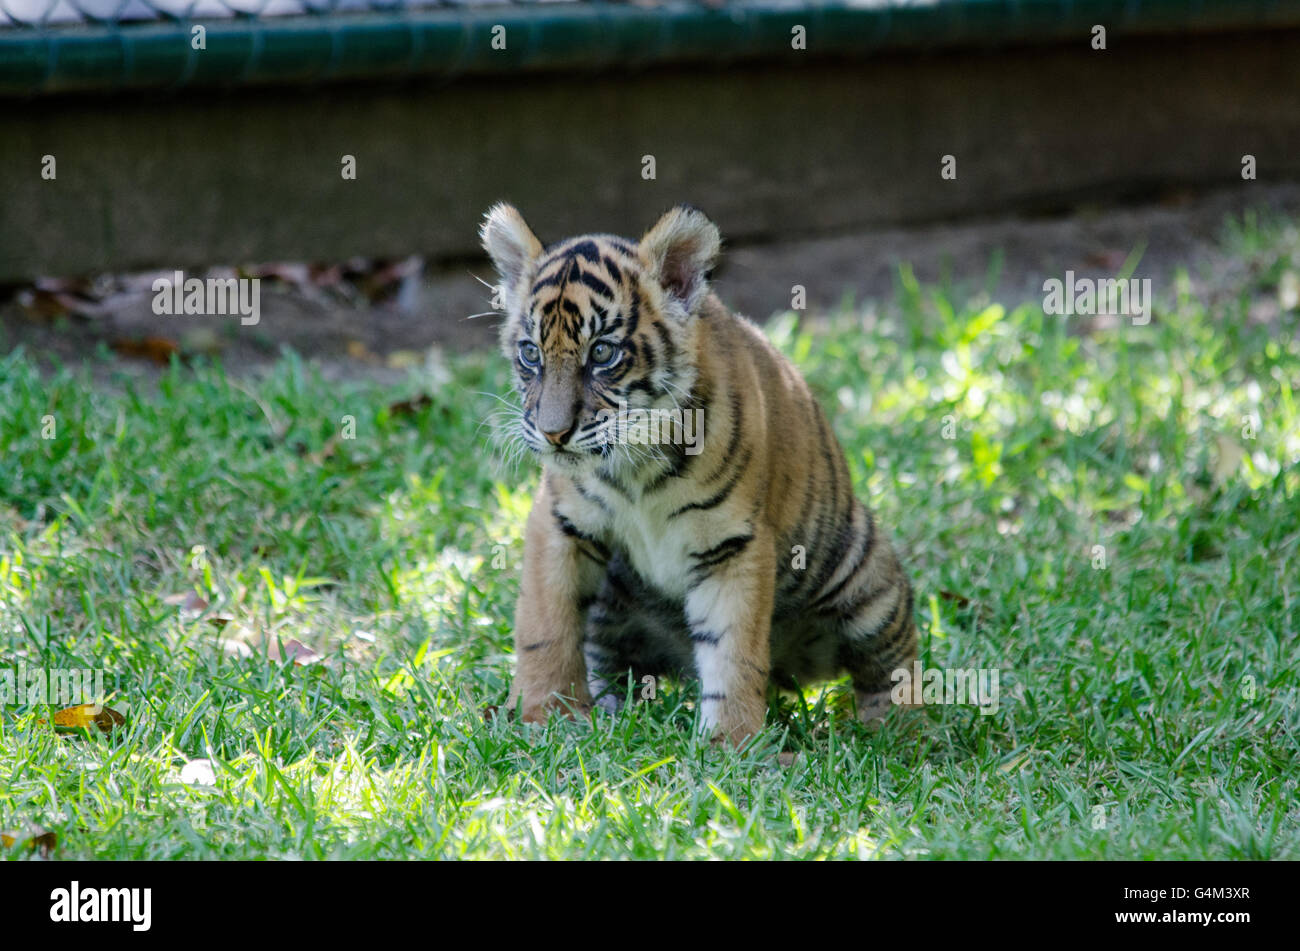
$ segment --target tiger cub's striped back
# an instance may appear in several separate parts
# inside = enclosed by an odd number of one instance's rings
[[[753,324],[729,312],[709,290],[707,276],[721,247],[717,228],[700,211],[684,207],[671,209],[637,242],[594,234],[543,247],[515,209],[500,204],[487,213],[483,241],[500,274],[506,314],[500,335],[522,405],[519,439],[542,460],[544,474],[526,529],[524,566],[514,628],[518,665],[509,704],[521,702],[524,720],[539,721],[564,698],[579,709],[594,700],[617,707],[627,674],[692,674],[701,680],[701,724],[737,743],[762,728],[769,681],[787,687],[850,673],[864,719],[888,712],[891,671],[911,664],[917,650],[911,588],[887,539],[853,492],[842,451],[802,377]]]

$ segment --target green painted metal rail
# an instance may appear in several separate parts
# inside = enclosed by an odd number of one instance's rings
[[[1088,43],[1093,24],[1106,25],[1109,48],[1141,36],[1174,33],[1300,27],[1300,0],[827,0],[808,2],[737,1],[719,7],[677,1],[650,7],[604,2],[507,4],[211,19],[203,18],[33,26],[13,22],[0,28],[0,97],[205,88],[420,77],[437,79],[550,71],[624,70],[674,64],[717,64],[760,59],[800,62],[800,57],[857,56],[961,46],[993,47],[1036,43]],[[792,32],[797,25],[807,30],[807,50],[792,49]],[[191,30],[198,23],[206,29],[206,49],[194,49]]]

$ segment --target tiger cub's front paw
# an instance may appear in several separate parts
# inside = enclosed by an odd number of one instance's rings
[[[525,723],[545,724],[552,715],[561,715],[575,720],[586,717],[593,707],[589,700],[567,697],[552,694],[542,700],[530,702],[526,699],[523,703],[520,718]]]
[[[711,726],[711,740],[714,745],[726,744],[739,748],[745,745],[757,735],[763,727],[766,711],[766,702],[746,704],[729,703],[721,707],[717,712],[717,719]]]
[[[887,690],[871,692],[856,689],[855,696],[858,719],[871,730],[879,729],[894,710],[902,711],[923,709],[924,704],[911,702],[899,703],[894,701],[892,691]]]

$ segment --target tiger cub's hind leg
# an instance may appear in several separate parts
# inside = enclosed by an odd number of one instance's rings
[[[624,706],[630,675],[635,699],[644,698],[643,678],[679,673],[689,668],[690,656],[681,649],[685,634],[685,620],[680,606],[670,604],[648,588],[620,555],[614,555],[610,560],[604,580],[588,611],[583,648],[588,674],[588,688],[597,706],[611,714],[619,712]]]
[[[844,625],[839,651],[840,664],[850,674],[854,686],[858,718],[865,724],[876,725],[887,716],[895,704],[892,697],[892,672],[902,667],[910,671],[917,654],[917,631],[913,616],[913,593],[909,583],[900,577],[897,582],[869,597]]]

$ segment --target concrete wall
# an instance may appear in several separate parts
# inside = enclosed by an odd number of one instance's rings
[[[732,244],[1014,209],[1053,208],[1083,197],[1129,196],[1172,187],[1240,182],[1242,154],[1256,155],[1260,180],[1300,179],[1300,31],[1145,39],[1100,52],[1086,46],[943,53],[815,65],[570,76],[394,87],[356,86],[143,98],[46,99],[0,103],[0,281],[46,275],[275,260],[336,260],[355,255],[422,254],[443,260],[476,255],[476,227],[483,210],[499,198],[518,203],[544,240],[584,229],[637,233],[672,202],[691,201],[713,214]],[[345,153],[357,156],[357,180],[342,180],[340,160]],[[57,180],[41,180],[41,159],[49,153],[57,159]],[[957,157],[957,181],[940,180],[944,154]],[[642,155],[655,155],[657,179],[642,179]]]

